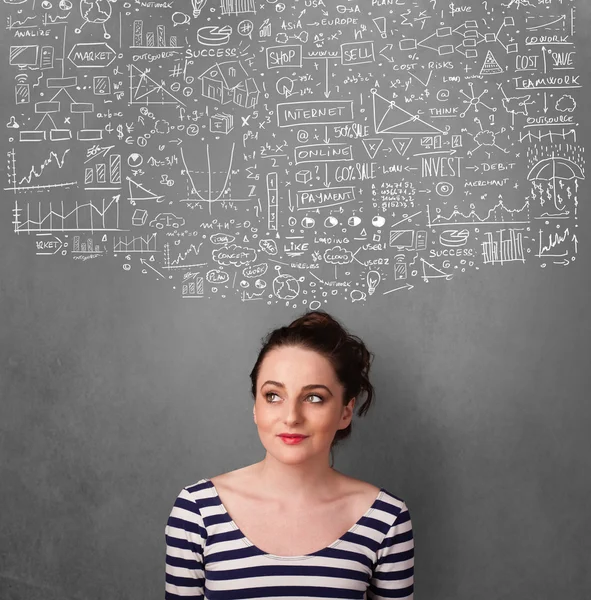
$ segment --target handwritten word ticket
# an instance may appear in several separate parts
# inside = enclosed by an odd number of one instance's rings
[[[39,260],[109,260],[115,269],[141,273],[147,285],[168,284],[172,293],[186,299],[230,297],[318,308],[334,296],[357,302],[376,294],[402,293],[425,284],[449,285],[481,269],[564,268],[577,259],[579,206],[585,171],[577,124],[581,101],[580,62],[576,49],[577,4],[568,0],[339,0],[164,0],[3,0],[9,76],[2,77],[11,101],[3,107],[7,145],[4,213],[17,235],[28,235]]]

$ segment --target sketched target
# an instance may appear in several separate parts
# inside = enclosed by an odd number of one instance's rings
[[[454,187],[451,183],[447,182],[439,182],[436,187],[436,192],[439,196],[446,197],[450,196],[454,192]]]

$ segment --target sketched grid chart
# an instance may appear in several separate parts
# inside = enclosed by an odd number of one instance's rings
[[[369,302],[374,295],[417,293],[424,284],[449,285],[473,272],[492,269],[562,269],[577,261],[579,243],[587,243],[578,226],[588,215],[584,150],[579,139],[579,117],[584,101],[577,50],[577,2],[481,2],[462,8],[440,1],[381,2],[196,0],[184,4],[130,7],[114,0],[64,0],[57,2],[3,0],[11,104],[4,107],[6,154],[3,213],[16,236],[27,236],[41,261],[75,261],[78,269],[100,258],[141,277],[147,286],[165,284],[180,298],[206,301],[217,297],[319,308],[332,299]]]

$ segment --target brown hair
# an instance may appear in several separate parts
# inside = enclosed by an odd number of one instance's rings
[[[273,330],[262,339],[263,346],[259,353],[257,360],[250,374],[252,395],[256,402],[256,384],[260,366],[267,353],[276,347],[296,346],[315,351],[329,360],[339,381],[344,388],[343,406],[347,404],[353,397],[357,398],[356,404],[359,404],[358,397],[362,391],[366,393],[366,399],[358,409],[358,417],[366,414],[375,395],[374,389],[368,378],[370,367],[374,354],[369,351],[361,339],[349,333],[339,322],[324,311],[308,311],[288,325]],[[352,421],[346,428],[337,431],[331,445],[331,454],[335,446],[342,440],[350,437]]]

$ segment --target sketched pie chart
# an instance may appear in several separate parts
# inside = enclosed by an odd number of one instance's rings
[[[128,165],[132,168],[136,168],[140,166],[143,162],[143,158],[141,154],[135,153],[133,153],[129,155],[128,160]]]
[[[466,228],[462,230],[447,230],[443,231],[440,235],[440,241],[444,246],[449,247],[460,247],[466,245],[469,237],[469,232]]]
[[[294,84],[293,80],[288,77],[283,77],[278,80],[276,84],[276,88],[278,93],[287,97],[293,92]]]
[[[228,44],[233,29],[228,24],[222,27],[216,26],[205,26],[200,28],[197,32],[197,39],[201,44],[209,46],[218,46]]]

